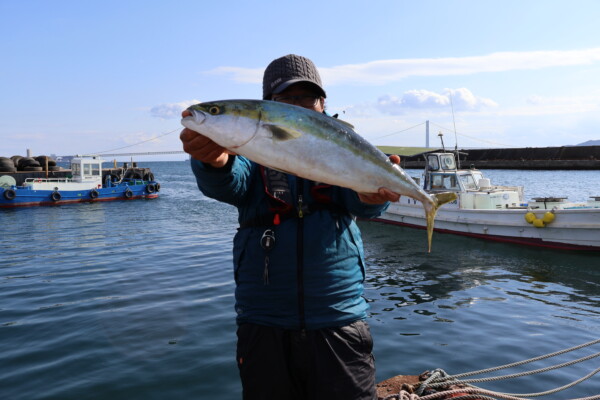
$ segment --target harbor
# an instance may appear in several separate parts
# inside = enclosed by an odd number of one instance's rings
[[[232,400],[250,398],[347,400],[600,400],[600,27],[600,0],[458,1],[305,2],[307,13],[293,2],[101,1],[0,1],[2,44],[0,115],[0,400]],[[292,328],[273,340],[263,332],[277,333],[277,327]],[[267,327],[238,326],[235,320]]]
[[[242,398],[235,356],[235,320],[231,241],[238,225],[235,208],[201,196],[187,162],[145,162],[162,184],[161,196],[154,201],[94,203],[77,206],[39,207],[2,210],[0,234],[2,253],[0,304],[0,394],[6,399],[85,399]],[[506,364],[598,339],[600,315],[600,275],[596,255],[573,251],[543,250],[434,232],[432,252],[427,254],[425,231],[361,220],[366,260],[365,296],[371,307],[368,319],[373,334],[378,383],[400,374],[415,375],[439,367],[452,374]],[[498,184],[522,183],[530,197],[566,192],[574,202],[587,198],[594,171],[545,171],[485,170],[486,176]],[[518,381],[486,383],[487,388],[512,392],[536,392],[571,382],[597,368],[597,358],[535,377],[521,377]],[[568,391],[544,397],[550,399],[580,398],[597,392],[597,379],[592,378]],[[594,348],[582,349],[584,356],[594,354]],[[558,182],[550,189],[547,183],[551,178]],[[576,183],[561,187],[567,181]]]

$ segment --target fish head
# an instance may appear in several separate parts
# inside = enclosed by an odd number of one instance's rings
[[[261,117],[261,109],[259,101],[251,100],[226,100],[222,101],[218,101],[199,103],[188,108],[190,115],[183,118],[181,122],[183,126],[209,138],[221,146],[233,150],[249,142],[256,134],[260,125]]]

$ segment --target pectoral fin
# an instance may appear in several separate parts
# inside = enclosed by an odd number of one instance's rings
[[[271,124],[264,124],[263,127],[272,133],[272,137],[274,141],[284,141],[298,138],[302,136],[302,133],[298,131],[289,128]]]

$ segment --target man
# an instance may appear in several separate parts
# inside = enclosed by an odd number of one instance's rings
[[[388,206],[388,201],[397,201],[400,196],[382,187],[378,193],[359,194],[349,189],[317,183],[269,169],[227,151],[198,132],[184,129],[180,135],[184,150],[192,156],[191,164],[199,188],[205,195],[238,207],[240,228],[234,238],[234,275],[236,283],[236,306],[238,329],[237,360],[243,387],[244,399],[376,399],[374,366],[371,335],[366,321],[368,305],[362,296],[365,270],[361,235],[353,217],[371,218],[380,215]],[[263,99],[288,103],[323,113],[326,95],[317,69],[309,59],[291,54],[275,60],[266,68],[263,79]]]

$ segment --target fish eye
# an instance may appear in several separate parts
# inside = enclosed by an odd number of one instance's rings
[[[208,110],[208,112],[212,115],[216,115],[220,113],[220,108],[217,106],[211,106]]]

